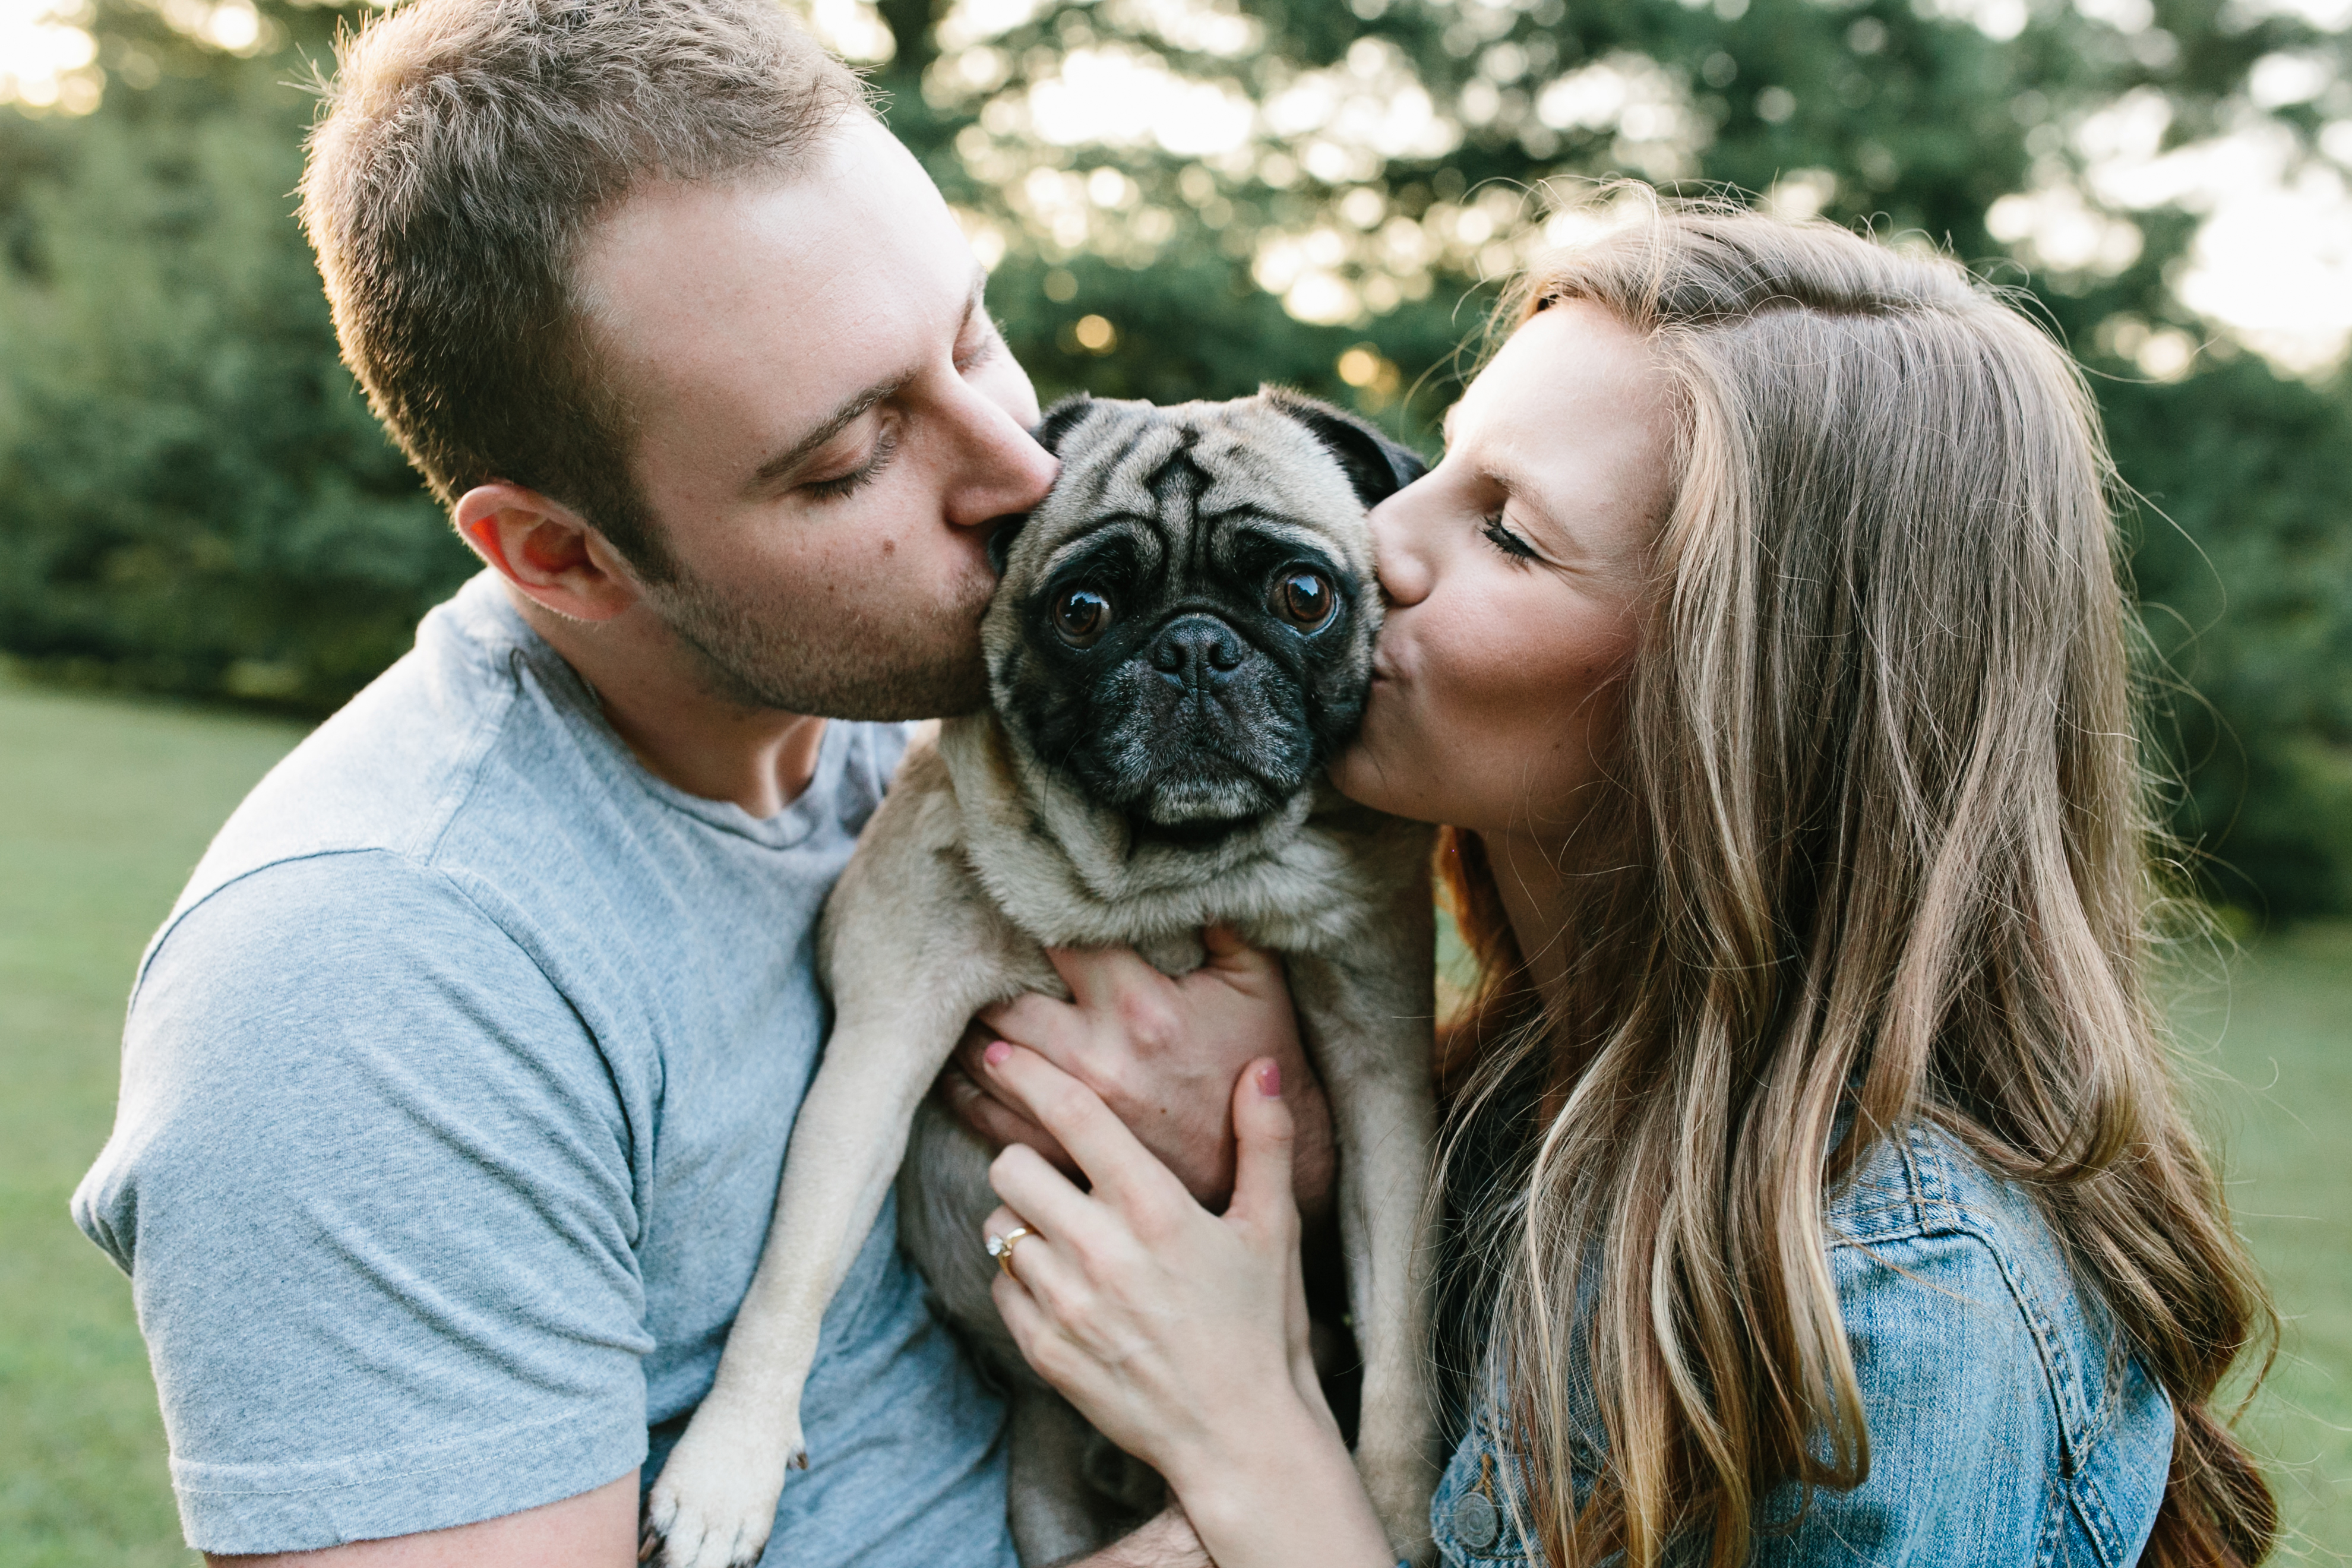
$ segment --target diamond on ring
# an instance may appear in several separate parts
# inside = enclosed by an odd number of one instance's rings
[[[1013,1249],[1019,1241],[1034,1234],[1029,1226],[1020,1226],[1000,1237],[992,1236],[986,1237],[985,1247],[988,1255],[996,1261],[1001,1269],[1009,1277],[1013,1274],[1012,1261]]]

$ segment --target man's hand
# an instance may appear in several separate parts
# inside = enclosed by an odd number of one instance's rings
[[[1235,1079],[1247,1062],[1270,1056],[1278,1063],[1297,1127],[1293,1179],[1300,1211],[1310,1226],[1329,1210],[1334,1162],[1329,1114],[1321,1086],[1306,1059],[1279,959],[1249,947],[1225,927],[1203,931],[1209,962],[1191,975],[1171,982],[1126,948],[1086,952],[1049,949],[1046,955],[1073,992],[1071,1003],[1033,994],[988,1009],[970,1027],[938,1086],[945,1103],[965,1124],[994,1144],[1025,1143],[1069,1174],[1078,1168],[1055,1139],[1014,1106],[987,1091],[979,1055],[996,1037],[1027,1047],[1092,1089],[1202,1205],[1222,1209],[1232,1193],[1236,1153],[1230,1106]]]

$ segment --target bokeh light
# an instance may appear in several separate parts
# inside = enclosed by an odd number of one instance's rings
[[[1391,160],[1441,161],[1471,136],[1507,132],[1538,159],[1585,148],[1584,160],[1667,184],[1695,174],[1715,132],[1694,94],[1738,93],[1762,122],[1783,124],[1808,111],[1789,87],[1735,83],[1727,58],[1686,66],[1623,49],[1566,68],[1547,39],[1510,30],[1551,0],[1464,0],[1445,47],[1477,67],[1459,91],[1433,93],[1408,56],[1388,38],[1360,37],[1331,66],[1309,68],[1256,58],[1263,26],[1225,0],[1100,0],[1045,74],[1024,73],[1004,39],[1037,14],[1032,0],[959,0],[940,32],[944,51],[923,85],[936,107],[975,115],[955,147],[973,178],[998,190],[1023,238],[1055,268],[1083,253],[1125,267],[1152,266],[1176,234],[1206,229],[1302,322],[1361,326],[1427,294],[1447,272],[1493,279],[1566,233],[1546,228],[1544,191],[1475,189],[1399,211],[1386,184]],[[2025,186],[1994,204],[1987,225],[2040,285],[2073,289],[2124,272],[2144,250],[2137,213],[2177,202],[2203,225],[2175,287],[2178,299],[2221,331],[2295,374],[2323,374],[2352,344],[2352,93],[2329,54],[2284,50],[2254,67],[2239,119],[2187,139],[2170,132],[2168,100],[2151,87],[2079,121],[2039,127],[2042,150]],[[2118,47],[2155,71],[2178,50],[2148,0],[2077,0],[2082,13],[2115,30]],[[1805,217],[1857,196],[1825,169],[1782,172],[1763,196],[1773,211]],[[1996,40],[2017,36],[2028,15],[2021,0],[1934,0],[1921,9],[1966,20]],[[2232,0],[2251,16],[2273,12],[2325,27],[2352,26],[2352,0]],[[811,0],[819,29],[846,51],[871,24],[871,0]],[[1179,204],[1122,172],[1153,160],[1180,160]],[[2294,106],[2321,114],[2315,160],[2274,118]],[[1861,56],[1888,47],[1885,25],[1864,17],[1845,40]],[[1292,192],[1311,199],[1252,206],[1246,195]],[[2168,365],[2177,343],[2159,334],[2149,354]],[[1353,0],[1359,16],[1385,13],[1384,0]],[[2043,111],[2030,91],[2017,102],[2021,121]]]
[[[1787,87],[1735,83],[1715,58],[1685,65],[1622,50],[1565,68],[1545,38],[1510,31],[1518,16],[1547,14],[1558,0],[1462,3],[1445,47],[1478,68],[1458,92],[1434,93],[1394,42],[1367,36],[1329,66],[1306,69],[1264,59],[1265,26],[1229,0],[1100,0],[1046,74],[1024,73],[1002,41],[1038,15],[1035,0],[958,0],[940,26],[941,54],[922,89],[940,107],[977,112],[955,148],[974,177],[1002,193],[995,216],[962,213],[982,258],[992,265],[1020,238],[1056,266],[1084,253],[1129,268],[1152,265],[1179,233],[1210,230],[1301,321],[1361,326],[1427,294],[1444,272],[1496,277],[1548,239],[1541,192],[1466,191],[1400,213],[1384,183],[1390,160],[1442,160],[1470,134],[1507,131],[1537,157],[1599,141],[1609,166],[1665,183],[1691,174],[1712,133],[1694,93],[1738,92],[1760,121],[1780,124],[1806,110]],[[2201,227],[2172,289],[2184,306],[2295,374],[2324,374],[2352,349],[2352,85],[2326,50],[2284,48],[2254,63],[2236,118],[2182,139],[2162,91],[2145,88],[2074,124],[2050,124],[2029,183],[1992,205],[1987,226],[2040,280],[2059,288],[2117,275],[2141,255],[2137,213],[2175,205],[2197,215]],[[0,102],[34,114],[90,112],[111,83],[135,89],[152,84],[143,58],[100,61],[88,31],[89,0],[0,0]],[[149,0],[182,34],[241,55],[275,47],[274,26],[251,0]],[[818,36],[854,62],[887,62],[892,40],[872,0],[799,0]],[[2149,0],[2076,0],[2152,70],[2173,47]],[[1842,193],[1828,171],[1791,169],[1762,194],[1772,210],[1799,217],[1826,209]],[[2333,32],[2352,26],[2352,0],[2231,0],[2250,22],[2273,14]],[[1922,10],[1966,19],[1995,39],[2015,36],[2026,13],[2019,0],[1923,0]],[[1321,190],[1323,196],[1233,227],[1242,190]],[[1120,167],[1135,157],[1181,161],[1177,193],[1141,185]],[[1846,41],[1865,56],[1887,46],[1885,26],[1864,18]],[[2317,121],[2301,142],[2276,118],[2284,110]],[[1385,13],[1385,0],[1351,0],[1359,16]]]
[[[91,19],[80,0],[0,0],[0,104],[13,104],[33,111],[87,112],[98,103],[103,79],[96,65],[94,42],[80,24]]]

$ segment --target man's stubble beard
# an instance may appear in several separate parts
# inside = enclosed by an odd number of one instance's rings
[[[857,721],[900,721],[950,716],[976,710],[989,700],[978,627],[994,584],[984,571],[974,570],[951,610],[912,617],[895,626],[866,617],[834,618],[828,626],[788,600],[761,601],[731,595],[679,563],[660,585],[645,585],[646,597],[670,629],[698,658],[706,692],[741,708]]]

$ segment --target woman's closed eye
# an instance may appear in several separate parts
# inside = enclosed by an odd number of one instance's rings
[[[887,423],[882,426],[868,455],[857,467],[835,477],[806,482],[800,487],[803,492],[818,500],[832,500],[848,496],[873,480],[887,465],[900,444],[897,423]]]
[[[1480,534],[1500,552],[1516,563],[1530,562],[1538,559],[1538,553],[1524,539],[1507,525],[1500,512],[1482,520]]]

